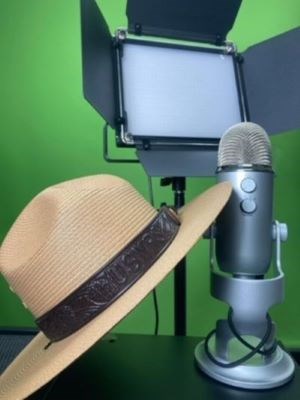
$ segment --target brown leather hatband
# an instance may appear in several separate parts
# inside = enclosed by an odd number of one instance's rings
[[[175,237],[178,231],[180,223],[174,211],[167,208],[163,207],[151,223],[105,266],[90,278],[71,294],[60,303],[48,312],[36,320],[36,322],[42,332],[49,338],[51,342],[56,342],[69,336],[78,330],[96,317],[113,303],[137,281],[147,271],[169,246]]]

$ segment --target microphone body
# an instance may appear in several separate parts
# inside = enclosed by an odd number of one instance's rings
[[[262,127],[256,124],[247,122],[232,126],[223,136],[219,144],[217,182],[230,181],[233,187],[232,196],[217,220],[216,239],[216,256],[219,267],[222,271],[247,278],[263,277],[267,272],[272,260],[273,186],[274,174],[272,168],[271,144],[268,136]]]
[[[266,170],[254,166],[250,167],[222,167],[217,173],[217,182],[230,181],[233,187],[233,191],[232,196],[217,220],[216,245],[216,256],[219,267],[222,271],[236,275],[247,276],[251,277],[255,276],[260,277],[266,274],[271,263],[272,255],[272,232],[273,210],[273,186],[274,174],[272,170]]]

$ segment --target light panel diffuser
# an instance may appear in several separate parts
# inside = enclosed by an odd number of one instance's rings
[[[147,45],[134,42],[124,42],[122,65],[124,107],[127,117],[127,131],[134,136],[188,138],[220,138],[229,127],[241,121],[241,113],[234,64],[233,56],[217,52],[211,52],[182,48]]]

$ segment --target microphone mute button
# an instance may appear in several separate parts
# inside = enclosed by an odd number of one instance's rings
[[[241,209],[244,213],[249,214],[251,214],[255,212],[257,208],[257,206],[256,202],[252,199],[244,199],[240,204]]]

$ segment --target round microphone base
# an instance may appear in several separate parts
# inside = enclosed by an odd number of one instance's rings
[[[280,347],[278,346],[274,354],[270,357],[262,358],[261,364],[251,365],[249,363],[240,365],[232,368],[228,368],[222,367],[214,363],[207,355],[205,349],[204,341],[197,345],[195,352],[195,357],[198,367],[205,373],[212,378],[227,385],[245,389],[257,390],[272,389],[283,385],[291,380],[294,374],[295,368],[295,364],[291,356]],[[226,363],[226,361],[213,354],[213,355],[219,362]]]

